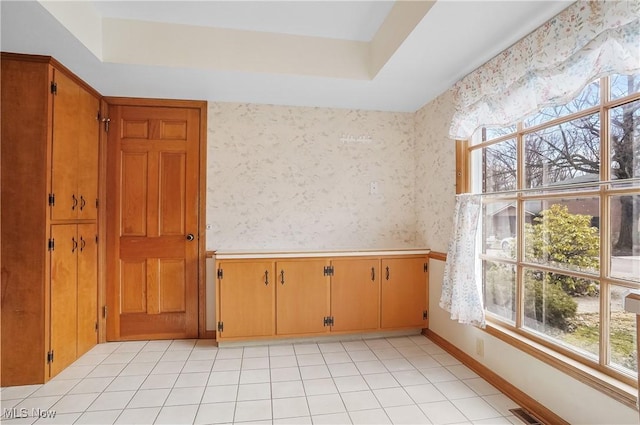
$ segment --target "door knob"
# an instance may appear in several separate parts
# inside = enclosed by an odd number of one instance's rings
[[[193,241],[195,239],[194,235],[190,233],[190,235],[189,233],[186,237],[187,241]]]

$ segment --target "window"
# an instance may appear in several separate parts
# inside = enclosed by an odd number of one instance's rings
[[[482,266],[485,307],[488,319],[509,328],[528,339],[544,345],[631,385],[637,378],[635,316],[623,310],[624,295],[629,289],[640,289],[640,75],[615,75],[597,80],[587,86],[572,100],[564,105],[548,106],[513,126],[504,128],[486,128],[466,145],[466,157],[469,162],[471,191],[484,194],[480,234],[478,242]]]

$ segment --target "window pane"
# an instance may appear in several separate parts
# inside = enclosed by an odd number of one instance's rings
[[[599,352],[599,283],[591,280],[586,281],[584,285],[594,288],[592,295],[584,296],[572,296],[563,289],[572,277],[556,273],[552,273],[529,269],[525,269],[524,278],[524,327],[541,334],[562,345],[596,358]]]
[[[538,113],[524,120],[524,125],[527,127],[535,126],[554,119],[565,116],[599,105],[600,99],[599,80],[597,80],[584,88],[582,92],[575,98],[571,101],[563,105],[547,107],[543,109]]]
[[[516,189],[516,171],[517,161],[516,142],[514,138],[503,142],[492,145],[482,149],[483,161],[483,192],[498,192]]]
[[[515,241],[517,213],[517,205],[516,201],[503,201],[501,202],[487,202],[483,207],[483,253],[496,257],[502,257],[515,258],[515,250],[516,246]]]
[[[610,291],[610,339],[611,365],[622,369],[628,373],[637,373],[636,315],[625,311],[624,308],[624,298],[629,289],[618,286],[612,285]]]
[[[600,162],[600,122],[598,114],[593,114],[588,116],[546,128],[536,132],[525,135],[525,171],[526,187],[552,186],[556,184],[575,184],[599,180]]]
[[[611,221],[610,225],[611,231],[611,251],[612,255],[610,260],[611,276],[617,278],[640,282],[640,195],[611,196]]]
[[[483,261],[483,268],[485,287],[485,309],[510,322],[515,324],[516,294],[516,279],[515,266],[513,265],[496,262]]]
[[[630,102],[610,110],[610,119],[611,125],[610,130],[611,152],[611,173],[612,179],[626,179],[640,177],[640,101]]]
[[[599,269],[600,238],[599,233],[599,201],[598,197],[588,198],[558,199],[529,201],[525,202],[525,261],[556,267],[560,269],[597,273]],[[582,279],[569,278],[566,282],[569,286],[563,288],[568,292],[574,295],[590,294],[593,288],[586,286]]]
[[[482,141],[488,141],[511,134],[516,132],[517,128],[516,125],[505,127],[487,127],[483,128]]]
[[[620,75],[614,75],[610,76],[610,94],[611,100],[617,99],[636,93],[640,91],[640,74],[634,76]]]

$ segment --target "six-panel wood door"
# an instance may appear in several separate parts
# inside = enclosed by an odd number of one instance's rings
[[[198,250],[200,109],[195,108],[111,105],[111,128],[108,141],[107,244],[107,283],[109,315],[107,323],[107,338],[111,340],[177,338],[198,337]]]
[[[223,330],[218,329],[218,336],[222,338],[268,336],[274,334],[275,289],[275,264],[271,261],[252,260],[239,262],[223,262],[219,264],[218,269],[221,273],[218,277],[219,293],[219,320]]]
[[[331,261],[334,273],[331,279],[331,314],[333,321],[332,331],[357,331],[373,330],[379,327],[380,296],[379,259],[338,259]]]
[[[424,257],[383,259],[381,263],[381,284],[382,288],[381,295],[381,328],[425,327],[426,321],[422,316],[427,309],[427,277],[424,267],[426,261]]]
[[[324,325],[323,318],[329,316],[330,310],[330,301],[329,297],[330,283],[329,277],[324,275],[324,267],[329,265],[329,260],[302,260],[278,261],[276,265],[276,295],[277,299],[276,314],[276,331],[277,335],[323,333],[328,332],[330,328]]]

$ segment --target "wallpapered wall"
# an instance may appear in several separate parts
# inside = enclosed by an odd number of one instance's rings
[[[207,232],[207,250],[299,250],[404,248],[416,246],[415,187],[415,157],[414,114],[230,103],[210,103],[208,112],[207,223],[212,226]],[[370,194],[371,181],[378,182],[378,194]]]

